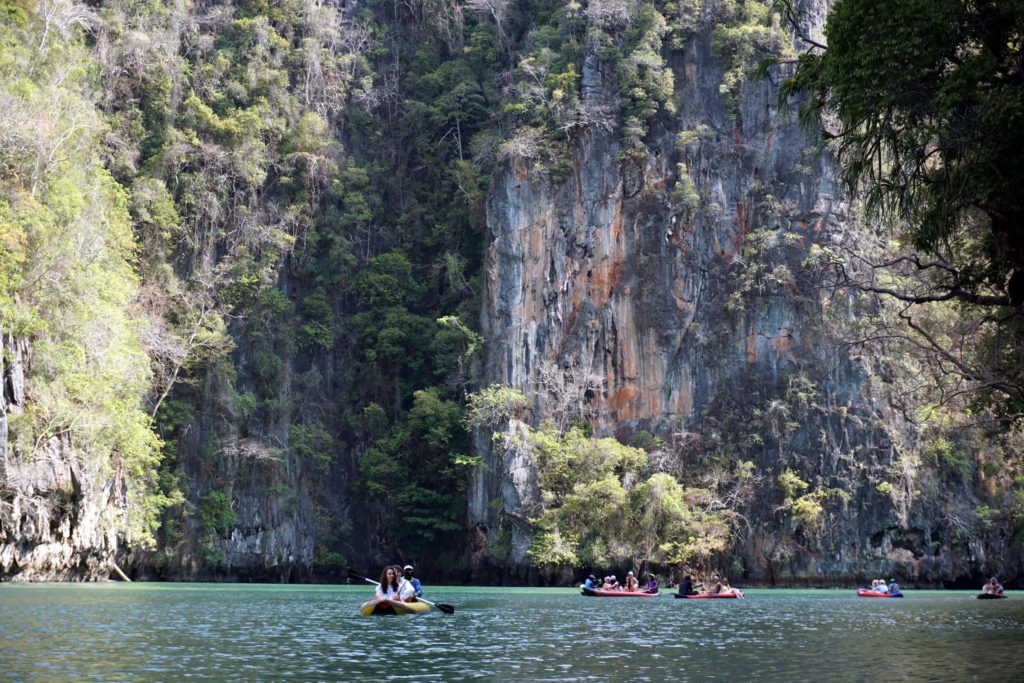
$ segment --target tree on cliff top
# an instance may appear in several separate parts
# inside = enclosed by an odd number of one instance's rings
[[[1024,413],[1024,361],[1019,352],[1024,335],[1024,198],[1020,191],[1024,177],[1024,161],[1018,151],[1024,146],[1024,2],[1017,0],[903,0],[886,4],[867,0],[839,0],[832,8],[826,24],[827,47],[809,40],[813,50],[799,58],[795,75],[786,82],[783,97],[802,92],[811,94],[803,113],[807,119],[820,119],[826,136],[834,141],[845,181],[852,190],[862,192],[872,216],[899,231],[904,250],[886,264],[915,277],[911,287],[880,284],[881,278],[853,276],[841,267],[843,283],[900,300],[906,304],[903,315],[919,342],[941,355],[950,347],[911,314],[911,307],[950,300],[979,321],[974,345],[985,353],[968,361],[959,355],[946,358],[958,373],[999,395],[999,410],[1016,417]],[[872,274],[879,263],[865,261]]]

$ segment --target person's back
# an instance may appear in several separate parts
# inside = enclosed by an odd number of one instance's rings
[[[593,590],[599,587],[596,584],[596,577],[590,574],[586,579],[583,585],[584,588]]]
[[[678,590],[678,594],[683,595],[693,595],[697,594],[693,584],[691,576],[686,575],[679,585]]]
[[[901,594],[900,588],[893,577],[887,587],[883,586],[882,588],[891,595],[897,595]]]

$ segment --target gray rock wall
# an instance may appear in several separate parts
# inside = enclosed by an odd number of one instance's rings
[[[751,523],[737,530],[734,547],[723,561],[752,582],[823,584],[886,573],[921,582],[952,581],[979,571],[982,541],[959,547],[941,509],[955,496],[963,509],[974,500],[968,485],[945,497],[933,473],[908,467],[900,456],[916,449],[916,433],[899,415],[870,358],[850,353],[836,338],[834,325],[849,322],[850,313],[823,299],[805,260],[813,245],[855,240],[857,227],[837,184],[835,166],[815,133],[795,124],[795,111],[778,112],[775,87],[767,80],[745,84],[737,108],[730,113],[718,91],[724,68],[712,54],[709,35],[696,35],[683,54],[674,55],[677,113],[662,116],[652,127],[644,163],[621,162],[618,135],[591,129],[577,141],[570,178],[556,183],[537,164],[514,159],[495,175],[487,206],[488,239],[483,327],[488,343],[485,383],[500,382],[521,390],[531,399],[534,423],[558,414],[562,404],[545,387],[553,367],[589,386],[580,403],[598,434],[613,434],[628,443],[640,428],[668,438],[685,431],[704,443],[689,455],[676,453],[681,468],[722,450],[756,462],[762,480],[744,513]],[[528,572],[529,519],[539,499],[527,454],[496,451],[480,438],[486,461],[472,484],[470,516],[480,537],[486,536],[493,552],[481,541],[473,554],[477,569],[505,561],[509,573]],[[806,529],[779,509],[783,498],[775,477],[790,468],[819,491],[831,490],[820,526]],[[583,93],[609,104],[610,91],[593,54],[585,60]],[[681,161],[700,199],[699,209],[689,210],[671,199]],[[807,33],[819,35],[828,3],[812,3]],[[676,149],[676,135],[699,130],[698,142]],[[809,382],[811,395],[795,400],[797,382]],[[896,471],[897,485],[888,493],[877,487]],[[740,434],[757,437],[758,443],[741,445]]]
[[[124,525],[125,506],[123,480],[116,467],[98,468],[81,457],[65,439],[54,437],[37,445],[28,457],[19,453],[9,441],[9,420],[23,412],[26,400],[25,381],[27,366],[30,361],[30,347],[26,341],[6,334],[0,336],[0,496],[0,579],[22,581],[89,580],[106,579],[110,574],[119,545],[120,530]]]

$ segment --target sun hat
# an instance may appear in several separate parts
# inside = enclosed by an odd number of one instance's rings
[[[414,569],[412,565],[406,565],[403,567],[403,571],[411,571]]]

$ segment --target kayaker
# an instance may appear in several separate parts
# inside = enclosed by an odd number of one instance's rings
[[[414,577],[414,569],[412,565],[405,565],[403,569],[403,577],[406,582],[408,582],[414,591],[415,597],[422,597],[422,588],[420,580]]]
[[[722,592],[722,583],[721,578],[716,572],[712,577],[710,586],[708,590],[709,594],[717,594]]]
[[[637,592],[639,589],[639,583],[632,571],[628,571],[626,576],[624,589],[628,592]]]
[[[891,595],[898,595],[901,593],[900,588],[895,579],[891,578],[889,584],[887,588],[887,592]]]
[[[583,585],[583,588],[589,589],[593,590],[598,589],[596,577],[591,574],[586,579]]]
[[[688,573],[679,584],[678,589],[678,594],[686,596],[689,595],[696,595],[697,591],[694,588],[691,576]]]
[[[728,578],[724,577],[722,579],[722,587],[721,594],[733,594],[737,596],[737,598],[744,598],[743,592],[738,589],[731,587],[730,583]]]
[[[1004,587],[1000,584],[994,575],[983,587],[982,592],[983,594],[1002,595],[1004,592]]]
[[[643,592],[648,593],[657,593],[659,590],[659,585],[653,573],[649,573],[647,585]]]
[[[400,578],[400,573],[397,566],[386,566],[381,575],[380,582],[375,591],[376,597],[391,600],[402,600],[402,584],[405,581]]]

